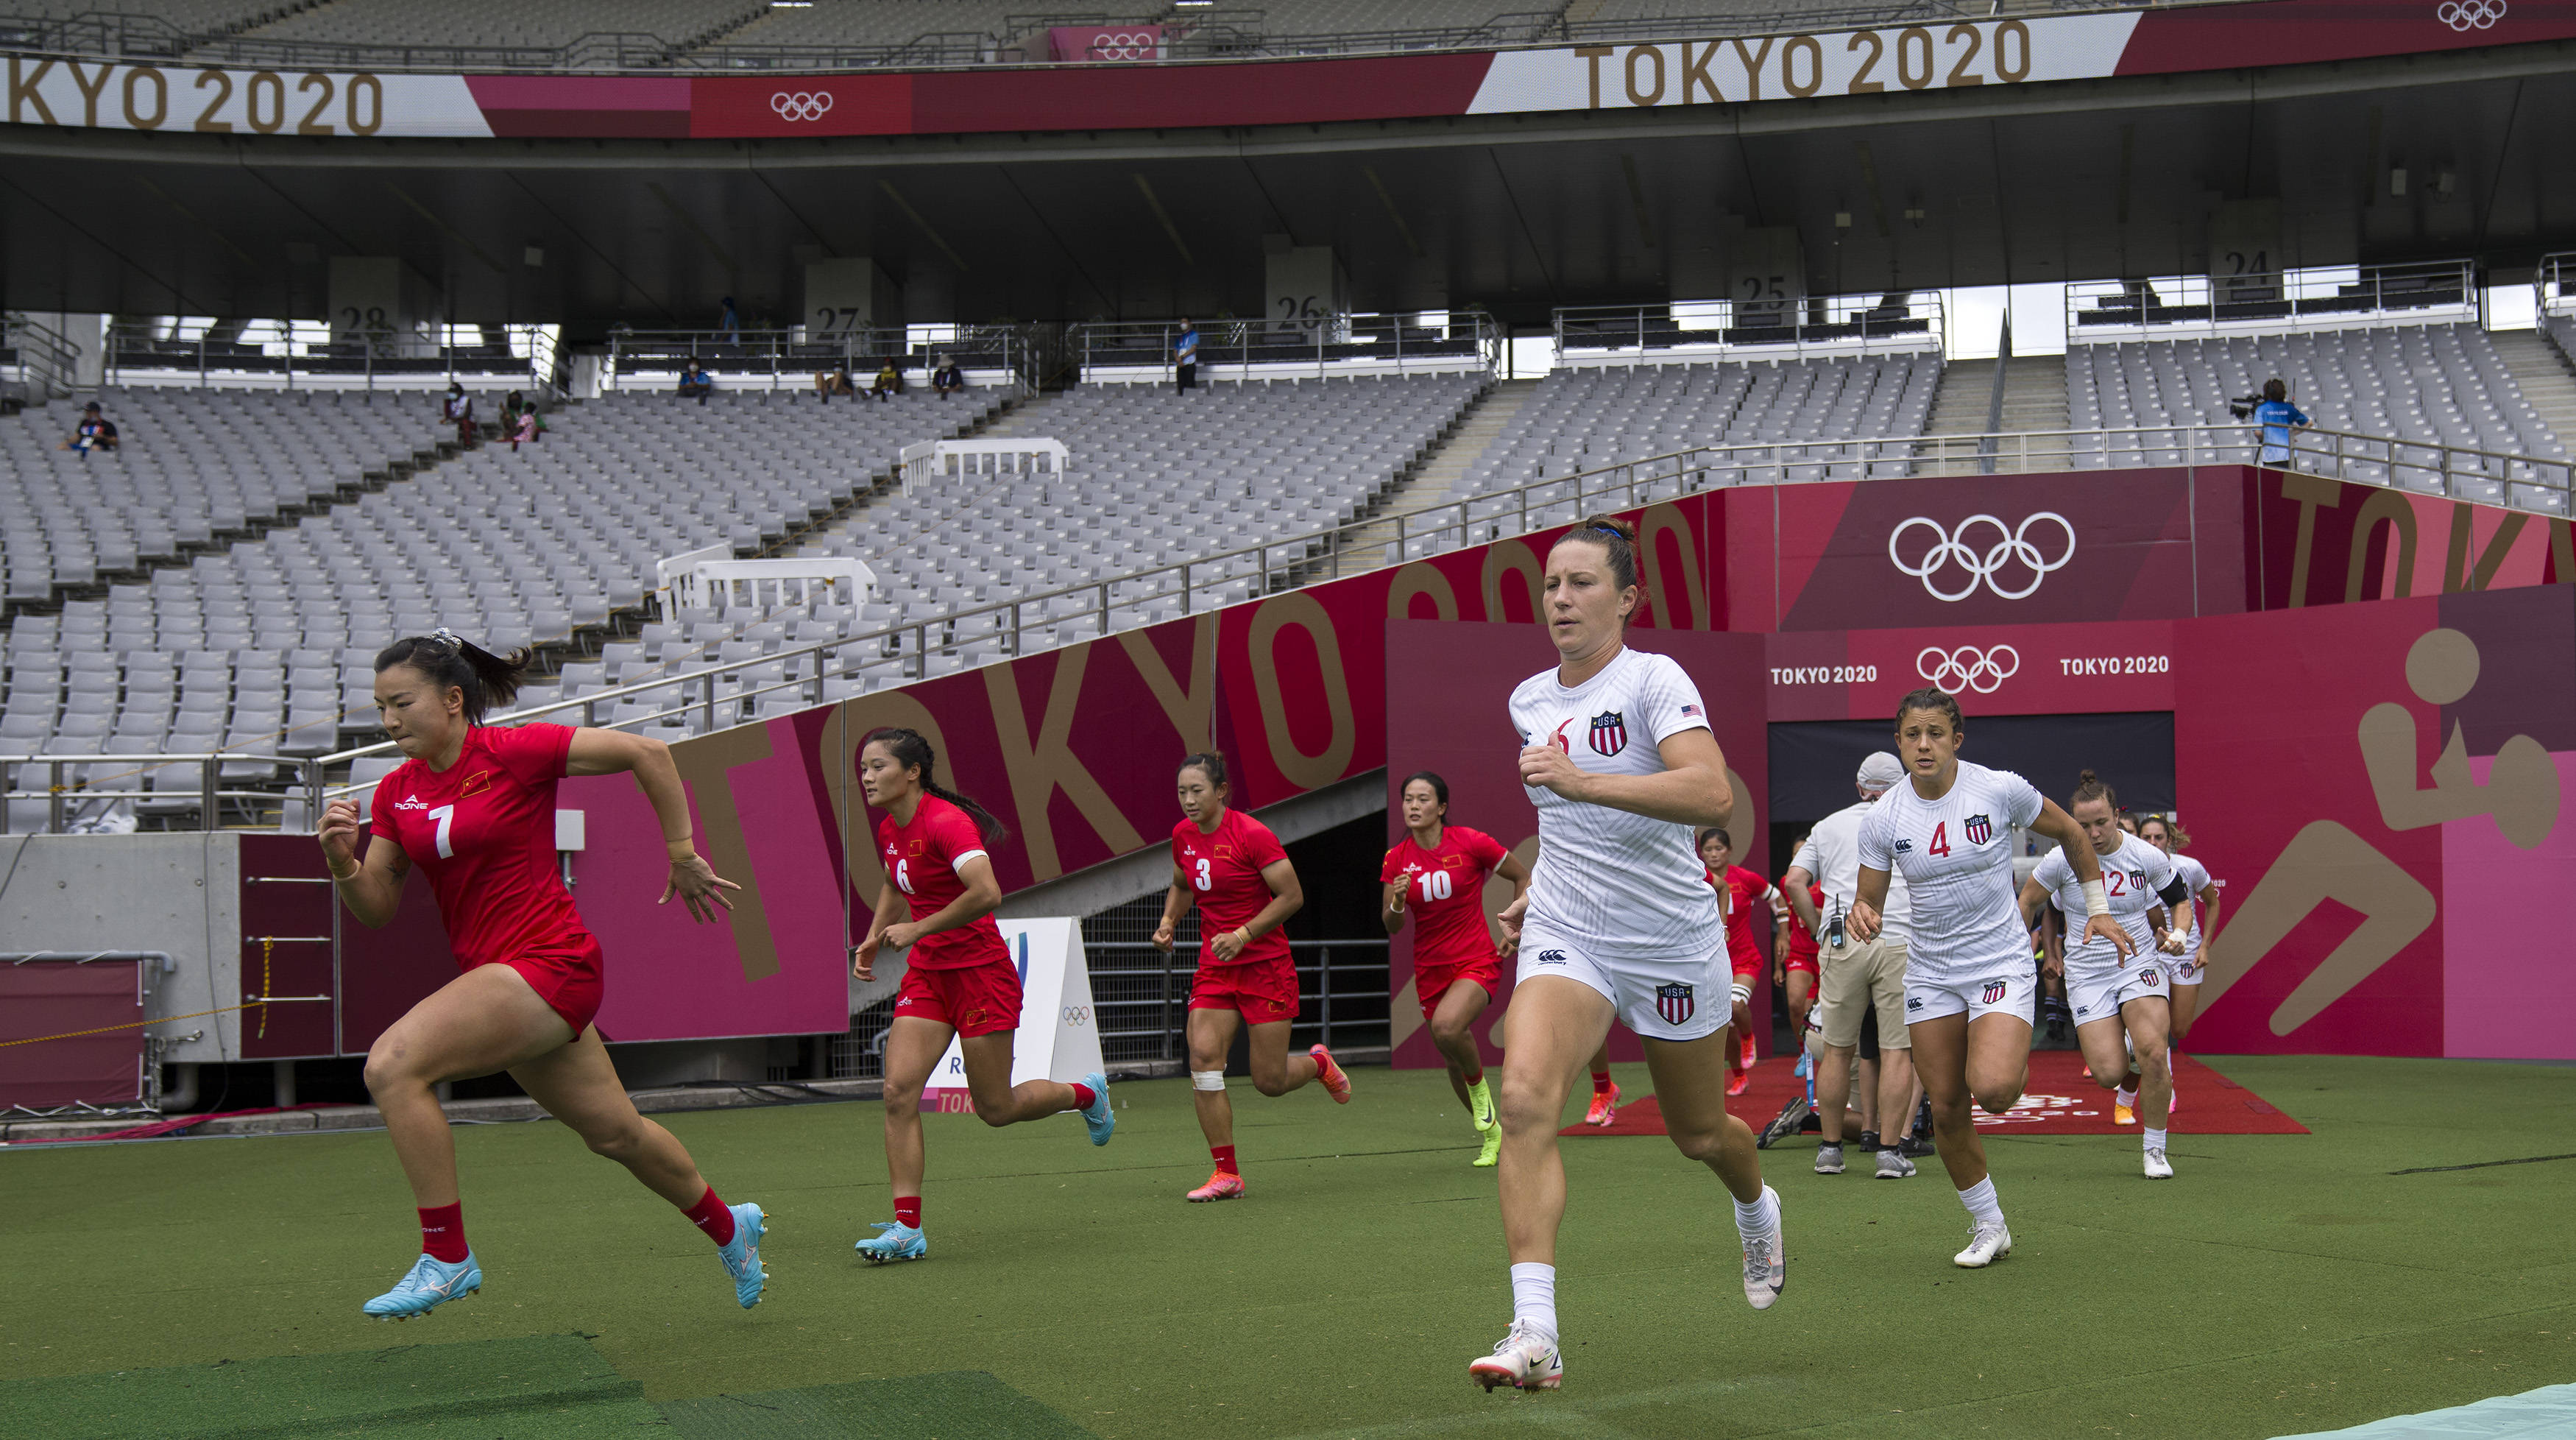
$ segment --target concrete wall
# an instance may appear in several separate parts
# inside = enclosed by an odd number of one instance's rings
[[[178,961],[176,974],[155,975],[147,1013],[154,1016],[191,1015],[239,1000],[239,838],[229,832],[106,836],[0,835],[0,948],[16,951],[160,950]],[[173,1043],[162,1058],[169,1062],[220,1061],[239,1058],[239,1011],[152,1026],[150,1033],[167,1038],[195,1034],[200,1038]]]

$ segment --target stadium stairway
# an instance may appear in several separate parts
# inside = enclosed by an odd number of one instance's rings
[[[1476,492],[1470,467],[1493,446],[1513,418],[1532,400],[1541,382],[1536,379],[1498,381],[1479,394],[1451,429],[1438,439],[1422,460],[1400,477],[1374,508],[1381,514],[1411,512],[1461,499]],[[1400,562],[1397,527],[1392,521],[1379,521],[1363,528],[1345,543],[1342,564],[1345,574]]]
[[[1995,390],[1999,370],[1992,359],[1960,360],[1944,368],[1926,431],[1927,438],[1982,435],[1992,430],[2022,433],[2066,430],[2069,407],[2062,355],[2009,357],[2002,366],[2003,395],[1998,423]],[[1937,475],[1978,473],[1980,458],[1955,444],[1930,446],[1919,473]]]
[[[2576,367],[2551,339],[2535,331],[2492,331],[2489,337],[2499,357],[2533,409],[2553,434],[2563,437],[2576,436]]]

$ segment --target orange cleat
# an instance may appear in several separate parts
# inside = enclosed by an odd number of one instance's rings
[[[1730,1072],[1725,1094],[1731,1097],[1742,1095],[1749,1086],[1749,1072],[1740,1070]]]
[[[1758,1057],[1756,1043],[1753,1037],[1748,1034],[1742,1038],[1740,1066],[1741,1070],[1749,1072],[1757,1063]]]
[[[1585,1116],[1585,1123],[1596,1126],[1607,1127],[1614,1123],[1621,1093],[1619,1087],[1614,1083],[1605,1090],[1596,1090]]]
[[[1247,1186],[1238,1172],[1216,1170],[1205,1184],[1188,1192],[1186,1197],[1190,1202],[1197,1203],[1244,1197]]]
[[[1318,1065],[1318,1079],[1337,1104],[1348,1104],[1351,1097],[1351,1085],[1348,1075],[1321,1043],[1310,1047],[1309,1055]]]

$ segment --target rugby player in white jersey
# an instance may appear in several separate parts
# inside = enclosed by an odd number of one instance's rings
[[[2150,1178],[2171,1178],[2166,1146],[2171,1089],[2168,1054],[2170,970],[2167,960],[2184,952],[2184,937],[2169,921],[2169,907],[2182,906],[2190,894],[2164,851],[2118,825],[2116,794],[2091,771],[2084,770],[2067,806],[2095,854],[2110,911],[2141,953],[2134,961],[2099,939],[2084,936],[2049,964],[2063,974],[2079,1042],[2094,1078],[2104,1088],[2126,1093],[2134,1084],[2144,1112],[2144,1173]],[[2050,902],[2071,922],[2087,904],[2066,848],[2047,855],[2024,884],[2018,899],[2026,917],[2036,921]]]
[[[1964,723],[1954,697],[1928,687],[1905,696],[1896,715],[1896,749],[1909,781],[1888,791],[1864,818],[1859,839],[1861,866],[1846,931],[1861,944],[1878,935],[1892,869],[1907,881],[1911,923],[1905,975],[1908,1031],[1915,1065],[1932,1111],[1937,1151],[1973,1222],[1970,1244],[1953,1258],[1961,1267],[1980,1268],[2009,1253],[2012,1243],[1970,1109],[1971,1096],[1990,1113],[2003,1114],[2019,1099],[2026,1083],[2038,968],[2015,900],[2010,831],[2025,826],[2060,842],[2076,867],[2087,918],[2080,933],[2100,937],[2126,955],[2134,946],[2109,912],[2095,853],[2072,818],[2016,774],[1959,760]]]
[[[1556,1133],[1577,1072],[1618,1019],[1641,1037],[1669,1137],[1685,1156],[1709,1166],[1733,1197],[1748,1301],[1759,1311],[1774,1304],[1786,1281],[1779,1198],[1761,1179],[1754,1134],[1725,1107],[1731,976],[1718,903],[1693,847],[1693,827],[1726,824],[1735,806],[1725,761],[1694,683],[1670,657],[1626,649],[1622,633],[1641,599],[1635,531],[1623,521],[1597,518],[1565,532],[1548,554],[1541,613],[1561,660],[1517,687],[1510,701],[1521,781],[1539,816],[1540,851],[1529,890],[1498,917],[1519,945],[1509,1040],[1496,1109],[1503,1132],[1497,1185],[1513,1284],[1514,1318],[1505,1338],[1469,1368],[1484,1387],[1558,1388],[1563,1372],[1554,1295],[1556,1238],[1567,1195]],[[1676,1235],[1692,1234],[1697,1217],[1675,1214]]]
[[[2171,815],[2149,814],[2139,821],[2138,836],[2163,850],[2172,858],[2176,873],[2191,893],[2193,914],[2185,936],[2185,952],[2173,962],[2169,1054],[2187,1039],[2199,1007],[2200,989],[2213,956],[2208,938],[2220,922],[2223,882],[2216,880],[2200,861],[2183,852],[2192,843],[2189,835]],[[2126,1090],[2115,1099],[2120,1106],[2134,1106],[2137,1096]]]

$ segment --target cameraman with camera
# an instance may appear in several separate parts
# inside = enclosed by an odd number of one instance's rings
[[[2312,420],[2287,400],[2285,383],[2276,377],[2266,382],[2259,396],[2236,397],[2228,402],[2231,413],[2238,420],[2251,420],[2262,428],[2261,451],[2257,464],[2282,467],[2290,461],[2291,431],[2311,428]]]

